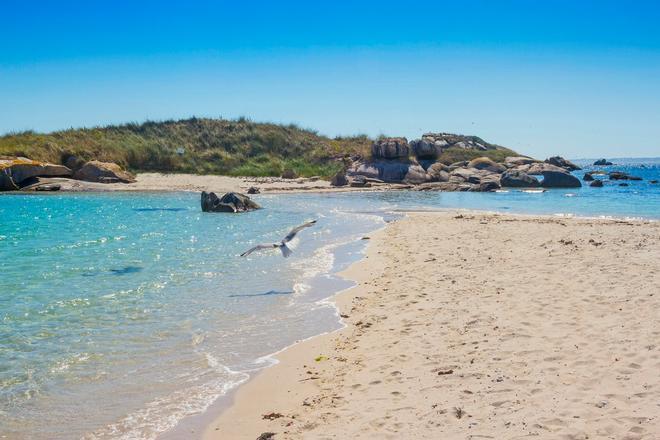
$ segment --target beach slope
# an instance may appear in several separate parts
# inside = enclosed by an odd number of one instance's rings
[[[280,363],[260,373],[236,393],[234,404],[206,429],[205,439],[253,439],[270,431],[275,439],[386,438],[460,438],[606,438],[660,438],[660,263],[660,224],[647,222],[516,216],[464,213],[413,213],[373,235],[365,258],[345,273],[359,284],[336,299],[347,326],[343,330],[295,345],[278,356]]]

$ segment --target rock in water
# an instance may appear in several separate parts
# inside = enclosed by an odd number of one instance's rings
[[[545,160],[545,162],[567,170],[572,171],[581,170],[581,168],[573,163],[559,156],[555,156],[549,158]]]
[[[86,181],[90,182],[109,183],[119,182],[124,183],[134,183],[136,179],[134,175],[122,169],[119,165],[109,162],[92,161],[88,162],[74,174],[74,179]]]
[[[594,178],[591,173],[588,172],[584,174],[583,179],[585,181],[594,181]]]
[[[501,187],[539,187],[540,185],[539,181],[536,178],[518,170],[508,170],[502,174],[500,181]]]
[[[603,182],[600,180],[596,179],[592,181],[589,186],[592,187],[603,187]]]
[[[580,180],[571,174],[567,172],[553,171],[542,171],[543,179],[541,186],[545,188],[576,188],[582,186]]]
[[[508,167],[512,167],[522,165],[530,165],[534,163],[539,162],[538,160],[532,158],[521,156],[517,156],[515,157],[506,157],[505,160],[505,165]]]
[[[372,145],[372,157],[376,159],[394,159],[407,158],[409,155],[409,150],[407,138],[384,138],[374,142]]]
[[[213,192],[208,193],[204,190],[201,195],[201,207],[203,212],[226,212],[233,213],[250,211],[262,208],[247,196],[239,193],[230,192],[225,194],[220,198]]]
[[[593,165],[598,166],[609,166],[613,165],[613,163],[605,159],[602,159],[595,161]]]

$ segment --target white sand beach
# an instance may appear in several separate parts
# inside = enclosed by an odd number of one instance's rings
[[[359,284],[336,297],[346,328],[296,345],[277,356],[280,363],[261,372],[237,391],[234,403],[207,428],[204,439],[241,439],[264,438],[285,439],[345,439],[349,438],[400,439],[506,439],[523,438],[574,439],[660,439],[660,263],[660,224],[651,222],[519,216],[478,213],[412,213],[372,236],[366,257],[344,273]]]

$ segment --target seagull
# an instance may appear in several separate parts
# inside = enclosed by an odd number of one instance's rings
[[[267,244],[260,244],[246,251],[239,256],[244,257],[257,250],[279,248],[282,253],[283,257],[288,258],[292,253],[292,251],[286,244],[292,240],[296,236],[298,232],[305,228],[310,227],[316,223],[316,220],[312,220],[294,228],[279,242],[275,243]]]

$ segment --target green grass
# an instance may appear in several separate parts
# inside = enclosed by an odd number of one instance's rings
[[[155,171],[177,173],[213,174],[240,176],[279,176],[286,169],[291,169],[298,175],[304,177],[318,176],[329,177],[342,169],[346,157],[356,155],[369,158],[372,139],[364,135],[330,138],[320,135],[315,131],[301,128],[293,124],[283,125],[268,123],[256,123],[244,118],[232,120],[201,118],[191,118],[186,120],[136,123],[89,128],[71,129],[49,133],[21,132],[0,136],[0,155],[25,157],[60,164],[70,154],[85,160],[97,160],[114,162],[134,172]],[[499,160],[516,153],[506,149],[483,152],[450,149],[440,158],[443,162],[450,163],[484,155]],[[186,150],[182,156],[177,153],[178,147]]]

